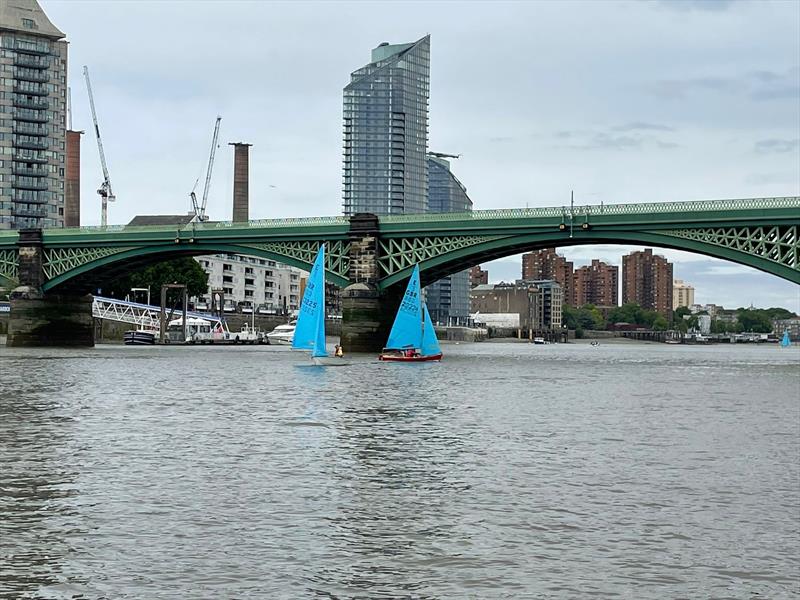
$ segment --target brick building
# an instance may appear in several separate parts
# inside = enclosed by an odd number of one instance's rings
[[[573,286],[573,263],[567,260],[561,255],[557,254],[555,248],[546,248],[525,254],[522,258],[522,279],[526,281],[543,280],[554,280],[560,284],[563,294],[563,303],[571,305],[575,305]]]
[[[473,288],[479,285],[484,285],[488,284],[488,271],[483,270],[479,264],[469,269],[469,280],[470,288]]]
[[[594,258],[590,264],[576,269],[573,275],[573,296],[574,306],[579,307],[589,303],[597,306],[618,306],[618,267],[614,265],[609,265]]]
[[[653,310],[667,318],[671,319],[673,295],[673,265],[660,255],[653,255],[652,250],[648,248],[643,251],[636,251],[623,257],[622,282],[622,304],[631,302],[636,303],[648,310]]]

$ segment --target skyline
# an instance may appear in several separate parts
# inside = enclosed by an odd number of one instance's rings
[[[72,89],[74,128],[86,130],[82,145],[82,217],[85,224],[99,223],[99,199],[95,190],[102,179],[80,67],[89,65],[109,166],[119,201],[109,209],[109,222],[122,223],[142,212],[188,212],[191,185],[204,171],[215,116],[223,115],[220,143],[209,202],[211,218],[230,219],[233,156],[222,145],[240,139],[254,144],[251,157],[251,216],[255,218],[341,214],[341,93],[352,71],[379,42],[403,43],[431,33],[430,150],[463,154],[452,166],[478,208],[566,205],[572,188],[578,204],[794,195],[800,190],[799,26],[800,8],[789,3],[705,2],[663,3],[461,4],[455,21],[448,3],[406,4],[401,12],[388,6],[366,15],[353,3],[235,3],[217,4],[115,3],[98,13],[94,2],[41,2],[41,6],[70,42],[69,83]],[[733,304],[780,305],[800,312],[800,290],[794,285],[736,264],[655,247],[675,265],[675,277],[691,282],[698,291],[710,288]],[[638,246],[586,246],[558,249],[577,264],[596,258],[620,257]],[[517,256],[486,263],[491,279]],[[106,37],[94,32],[115,30],[113,54],[105,49]],[[752,27],[773,32],[769,39],[751,39]],[[365,26],[354,32],[347,25],[356,15]],[[145,46],[138,31],[149,30]]]

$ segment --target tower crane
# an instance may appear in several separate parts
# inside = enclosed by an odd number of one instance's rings
[[[197,180],[193,189],[190,193],[194,215],[192,222],[200,222],[207,221],[208,217],[205,213],[213,168],[216,148],[217,148],[219,131],[222,116],[217,116],[213,136],[203,193],[201,204],[198,207],[198,204],[194,189],[197,185]]]
[[[101,226],[107,226],[108,202],[114,202],[116,199],[112,191],[111,183],[104,152],[97,118],[91,85],[89,76],[88,67],[84,65],[83,70],[86,83],[90,104],[100,159],[103,172],[104,180],[97,192],[101,198]]]

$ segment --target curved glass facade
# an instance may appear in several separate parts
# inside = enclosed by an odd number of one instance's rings
[[[445,325],[467,325],[469,317],[469,271],[467,270],[443,278],[425,288],[428,308],[433,322]],[[429,212],[466,212],[472,210],[473,204],[466,191],[465,186],[451,173],[449,162],[431,155],[428,159],[429,187]]]

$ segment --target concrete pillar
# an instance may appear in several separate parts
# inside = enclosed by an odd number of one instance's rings
[[[82,131],[66,131],[66,166],[65,189],[64,222],[65,227],[80,227],[80,147]]]
[[[395,286],[390,290],[382,292],[378,290],[377,285],[380,274],[378,261],[379,255],[379,233],[377,216],[366,213],[359,213],[350,218],[350,257],[348,277],[352,283],[342,291],[341,297],[342,309],[342,324],[341,343],[345,352],[379,352],[385,343],[404,291],[403,286]]]
[[[24,229],[19,231],[18,256],[20,285],[9,294],[11,308],[6,346],[94,346],[94,330],[92,312],[92,299],[91,295],[43,294],[41,287],[44,281],[42,231],[37,229]]]
[[[249,148],[251,144],[239,142],[228,144],[234,146],[233,201],[233,213],[232,218],[233,222],[245,222],[249,221]]]

